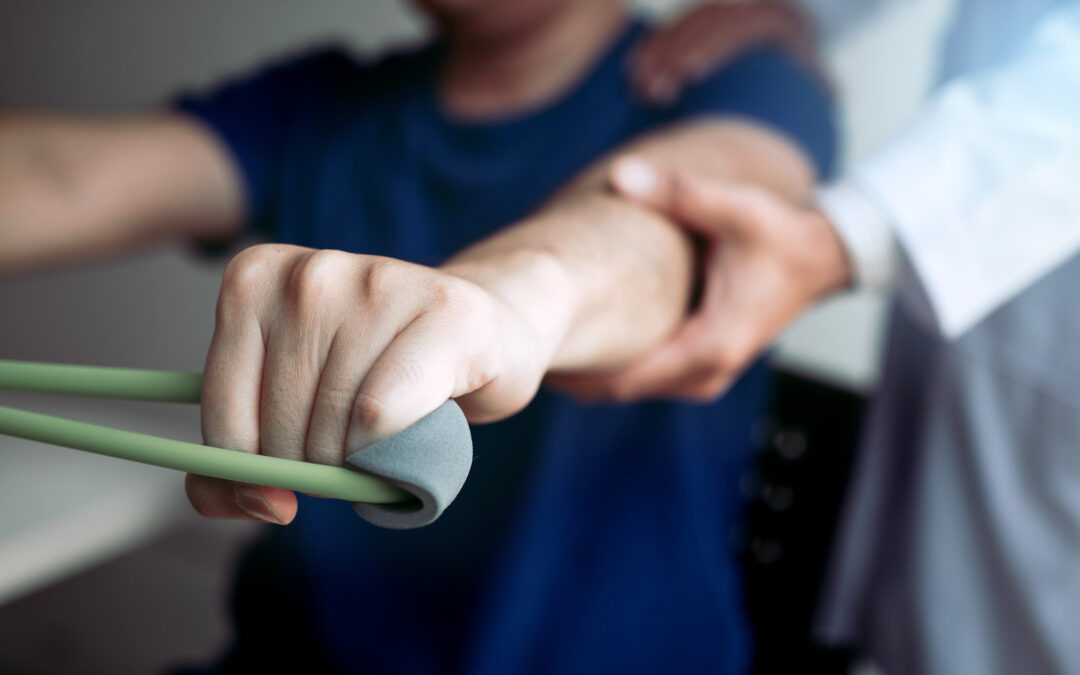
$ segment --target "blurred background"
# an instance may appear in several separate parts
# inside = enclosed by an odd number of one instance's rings
[[[85,672],[150,673],[173,664],[204,660],[228,641],[225,598],[234,559],[254,530],[246,524],[200,521],[189,511],[179,474],[0,437],[0,672],[53,673]],[[0,0],[0,106],[42,107],[89,111],[140,109],[161,104],[179,92],[210,85],[225,76],[249,70],[265,60],[320,43],[344,42],[364,52],[423,38],[425,29],[404,3],[387,0],[308,0],[302,4],[259,0],[189,0],[183,3],[136,0],[97,0],[91,3]],[[211,336],[214,305],[223,264],[175,249],[60,272],[0,281],[0,357],[199,371]],[[907,116],[932,81],[935,63],[932,45],[949,17],[950,0],[910,0],[895,7],[826,48],[839,91],[849,159],[868,151]],[[873,386],[877,372],[883,301],[873,296],[852,296],[833,302],[800,322],[784,339],[777,353],[782,364],[800,382],[820,383],[856,409],[859,396]],[[87,403],[2,394],[0,402],[187,440],[199,440],[197,409],[172,406]],[[645,13],[663,16],[695,3],[656,0],[632,3]]]

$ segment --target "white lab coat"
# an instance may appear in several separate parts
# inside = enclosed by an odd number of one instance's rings
[[[893,313],[881,390],[868,416],[820,610],[818,632],[829,641],[861,644],[888,673],[1080,673],[1080,255],[1080,3],[1042,0],[972,0],[961,5],[945,58],[950,78],[918,120],[875,155],[852,169],[847,180],[873,202],[901,245],[906,270]]]

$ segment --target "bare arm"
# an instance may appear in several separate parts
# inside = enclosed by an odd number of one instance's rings
[[[535,305],[540,322],[562,332],[549,367],[553,370],[604,369],[627,362],[671,333],[685,316],[693,285],[694,255],[686,229],[674,227],[671,218],[620,198],[608,189],[608,180],[615,158],[615,154],[597,163],[560,193],[538,214],[479,243],[449,261],[447,269],[457,275],[487,280],[506,277],[528,252],[548,254],[561,271],[560,292],[555,293],[539,284],[523,284],[521,304]],[[636,141],[619,150],[659,164],[676,165],[717,181],[739,181],[756,185],[798,203],[808,199],[814,183],[814,173],[808,161],[789,142],[770,132],[749,123],[705,119],[669,128]]]
[[[533,216],[470,248],[436,269],[385,258],[275,245],[255,246],[241,253],[227,268],[219,300],[217,324],[204,375],[203,425],[206,442],[219,447],[340,465],[345,456],[408,426],[453,396],[473,423],[507,418],[530,401],[548,370],[602,368],[624,363],[661,342],[684,318],[693,285],[693,249],[689,235],[663,215],[615,196],[606,186],[612,159],[599,162]],[[628,147],[647,158],[675,158],[714,177],[755,181],[792,198],[805,199],[813,175],[804,158],[783,139],[749,125],[726,122],[700,122],[664,131]],[[296,499],[288,492],[190,475],[187,495],[204,515],[288,522],[296,512]]]
[[[82,118],[40,114],[2,112],[0,116],[0,274],[89,259],[169,239],[184,237],[223,237],[239,228],[244,214],[239,180],[227,157],[206,131],[179,115],[159,114],[134,117]]]

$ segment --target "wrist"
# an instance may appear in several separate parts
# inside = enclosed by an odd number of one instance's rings
[[[850,260],[843,242],[834,225],[825,211],[814,208],[805,211],[806,230],[810,240],[807,250],[812,252],[810,263],[809,284],[816,299],[823,299],[835,293],[851,288],[853,281],[853,272]]]
[[[441,271],[474,284],[490,295],[529,330],[533,339],[533,358],[539,357],[546,369],[556,363],[559,349],[567,337],[572,320],[577,310],[566,270],[555,255],[547,251],[528,249],[516,249],[512,251],[465,253],[450,260],[440,267]]]

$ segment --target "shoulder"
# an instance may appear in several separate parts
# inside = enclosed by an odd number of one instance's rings
[[[777,48],[759,48],[746,53],[687,89],[671,107],[669,114],[675,119],[693,116],[716,115],[737,116],[765,125],[785,135],[802,148],[813,160],[820,174],[826,174],[832,169],[837,140],[833,97],[823,78]]]
[[[743,99],[785,98],[786,100],[805,99],[809,102],[829,103],[831,95],[823,79],[780,49],[768,47],[760,47],[745,53],[727,65],[718,69],[687,89],[679,102],[681,106],[735,103]]]

